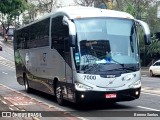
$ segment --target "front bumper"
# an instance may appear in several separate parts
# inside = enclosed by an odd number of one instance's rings
[[[129,89],[117,91],[102,91],[104,92],[98,91],[77,91],[75,92],[76,102],[85,102],[100,101],[112,101],[116,102],[125,101],[129,101],[134,100],[139,98],[140,94],[141,88],[136,88],[134,89]],[[106,94],[116,94],[116,98],[106,98]],[[139,94],[136,94],[137,93]]]

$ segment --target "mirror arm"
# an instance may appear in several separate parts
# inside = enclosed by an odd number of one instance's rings
[[[141,25],[145,34],[144,35],[145,44],[148,45],[151,43],[150,38],[151,38],[150,35],[150,30],[148,24],[140,20],[134,20],[140,25]]]

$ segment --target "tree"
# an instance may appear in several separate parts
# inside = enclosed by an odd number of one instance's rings
[[[159,28],[160,30],[160,27],[158,27],[160,23],[158,19],[155,17],[157,17],[156,15],[157,9],[156,4],[156,0],[119,0],[117,1],[119,6],[118,5],[118,10],[120,10],[129,13],[135,17],[136,18],[144,21],[148,23],[150,27],[152,33],[156,32],[157,28]],[[144,39],[142,30],[139,30],[139,44],[140,52],[142,60],[142,65],[144,65],[146,66],[152,58],[154,56],[157,54],[158,54],[159,48],[158,49],[159,43],[159,41],[158,43],[156,39],[155,41],[155,37],[152,37],[151,41],[152,41],[150,46],[146,46],[144,42]],[[146,57],[149,56],[147,60],[149,61],[146,61]]]
[[[153,56],[160,53],[160,42],[158,38],[157,39],[155,33],[151,38],[151,44],[149,46],[149,50],[148,48],[147,54],[151,54],[149,55]]]
[[[74,0],[74,1],[77,5],[86,6],[93,6],[95,1],[96,0]]]
[[[0,21],[3,27],[5,33],[6,35],[9,29],[9,27],[13,22],[16,18],[18,16],[26,9],[26,2],[23,0],[1,0],[0,3],[0,12],[2,15],[1,19]]]
[[[36,5],[32,3],[29,3],[27,8],[27,12],[25,13],[23,13],[23,24],[27,24],[35,20],[35,16],[37,15],[37,10],[38,10]]]
[[[155,4],[153,4],[153,5],[147,8],[147,12],[148,10],[147,15],[147,16],[146,20],[150,27],[150,29],[152,33],[156,33],[156,32],[160,31],[160,21],[158,17],[157,19],[157,13],[156,15],[157,11],[157,7],[159,3]]]
[[[116,0],[118,4],[118,8],[119,10],[127,12],[131,14],[138,19],[144,19],[142,18],[146,17],[146,13],[148,8],[154,4],[155,4],[157,0]]]
[[[57,4],[57,0],[28,0],[28,4],[26,12],[23,14],[23,24],[27,24],[36,20],[34,19],[37,19],[37,15],[41,14],[40,15],[44,14],[43,15],[47,13],[50,13]]]
[[[37,0],[38,3],[37,8],[38,8],[40,12],[44,12],[44,11],[48,13],[50,13],[52,10],[55,5],[56,7],[57,1],[58,0]]]
[[[113,0],[102,0],[107,7],[107,9],[113,9]]]
[[[95,7],[97,7],[105,9],[116,9],[117,7],[118,5],[119,7],[119,2],[116,2],[119,0],[95,0]]]

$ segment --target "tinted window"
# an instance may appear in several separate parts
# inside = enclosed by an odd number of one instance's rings
[[[60,17],[53,18],[52,21],[51,32],[52,44],[52,48],[56,49],[59,53],[64,59],[68,65],[72,66],[71,65],[71,57],[69,43],[69,29],[67,25],[63,25],[62,21],[63,17],[64,16],[58,16]]]
[[[27,44],[29,48],[39,47],[48,46],[49,44],[49,30],[50,18],[46,19],[37,23],[32,25],[32,27],[31,25],[29,29],[30,31],[30,36],[29,34],[30,38],[28,42],[27,43]]]
[[[29,39],[29,31],[28,27],[26,27],[20,30],[17,30],[15,33],[14,44],[14,48],[19,49],[20,48],[24,49],[27,48],[27,44],[26,44]]]
[[[159,62],[157,62],[152,66],[159,66],[160,64]]]
[[[50,18],[48,18],[46,19],[41,21],[33,24],[31,25],[16,31],[15,36],[15,48],[19,49],[20,48],[24,49],[33,48],[47,46],[49,45],[49,32]]]
[[[62,22],[63,16],[58,17],[54,18],[52,20],[51,38],[52,38],[52,48],[56,49],[61,55],[62,56],[64,56],[65,46],[68,46],[68,42],[69,34],[68,26],[62,24]]]

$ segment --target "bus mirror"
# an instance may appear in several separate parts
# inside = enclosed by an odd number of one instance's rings
[[[69,35],[76,35],[76,31],[75,24],[69,19],[65,16],[64,16],[62,21],[65,26],[66,24],[69,28]]]
[[[144,37],[145,45],[149,45],[151,42],[150,38],[151,40],[150,31],[148,24],[140,20],[136,20],[136,21],[140,26],[141,24],[141,26],[143,29],[144,33]]]
[[[63,25],[67,25],[68,27],[68,18],[65,16],[64,16],[62,21]]]
[[[76,31],[75,24],[65,16],[64,16],[62,21],[64,25],[67,25],[69,29],[69,45],[70,47],[74,47],[76,43]]]
[[[151,37],[150,35],[144,35],[145,44],[147,45],[151,44],[151,39],[150,41]]]

